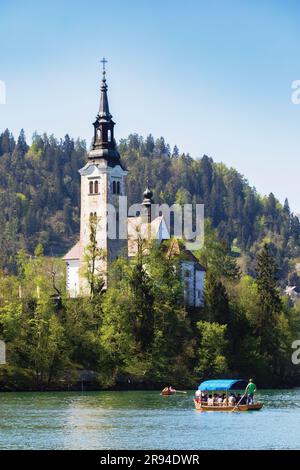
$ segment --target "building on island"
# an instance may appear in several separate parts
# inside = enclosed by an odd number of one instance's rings
[[[161,243],[165,240],[169,240],[167,252],[167,256],[180,256],[180,262],[182,273],[186,303],[190,306],[199,307],[203,305],[205,270],[191,252],[185,248],[182,241],[170,237],[170,230],[163,216],[152,214],[153,195],[149,187],[145,190],[141,207],[141,213],[128,218],[126,205],[125,224],[122,237],[119,232],[120,202],[122,196],[126,196],[126,188],[125,179],[128,172],[122,163],[121,158],[117,150],[114,134],[114,128],[115,124],[109,110],[105,67],[103,67],[99,112],[94,123],[94,134],[91,148],[88,154],[88,160],[85,166],[79,170],[81,183],[80,239],[64,257],[66,264],[66,284],[68,295],[72,298],[89,294],[89,288],[86,276],[83,275],[85,259],[85,248],[90,244],[90,222],[91,216],[95,216],[99,221],[96,234],[97,247],[105,252],[105,257],[96,261],[98,270],[106,282],[109,265],[120,256],[131,257],[135,255],[137,250],[137,236],[145,237],[147,235]],[[109,226],[112,216],[116,222],[115,237],[109,236]]]

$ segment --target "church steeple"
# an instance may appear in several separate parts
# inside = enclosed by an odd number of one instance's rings
[[[120,164],[120,156],[116,148],[116,143],[114,137],[114,128],[115,124],[110,113],[107,93],[106,72],[105,65],[107,61],[104,57],[101,61],[103,65],[102,76],[101,90],[99,111],[93,124],[94,128],[94,136],[92,145],[92,149],[89,155],[90,159],[94,160],[99,158],[103,158],[107,160],[109,165],[113,166],[116,164]]]
[[[105,58],[104,57],[101,61],[103,64],[103,69],[102,74],[103,72],[102,80],[101,89],[100,87],[101,93],[100,100],[100,104],[98,116],[101,118],[109,121],[112,117],[109,111],[109,107],[107,93],[107,89],[108,89],[106,81],[106,74],[105,63],[107,62]]]

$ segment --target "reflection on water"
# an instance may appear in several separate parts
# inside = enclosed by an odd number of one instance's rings
[[[290,390],[262,391],[257,397],[266,404],[262,411],[249,413],[199,413],[193,409],[192,394],[163,397],[157,392],[113,392],[65,393],[1,393],[0,449],[7,449],[300,449],[300,389]]]

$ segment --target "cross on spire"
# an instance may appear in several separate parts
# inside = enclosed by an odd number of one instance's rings
[[[103,69],[103,73],[104,75],[106,71],[105,67],[105,64],[108,62],[104,56],[100,62],[102,63]]]

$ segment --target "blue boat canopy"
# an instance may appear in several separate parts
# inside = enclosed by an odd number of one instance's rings
[[[240,390],[245,389],[247,385],[247,381],[243,379],[234,379],[230,380],[226,379],[222,379],[218,380],[208,380],[203,382],[199,385],[198,390],[203,391],[219,391],[236,390]]]

